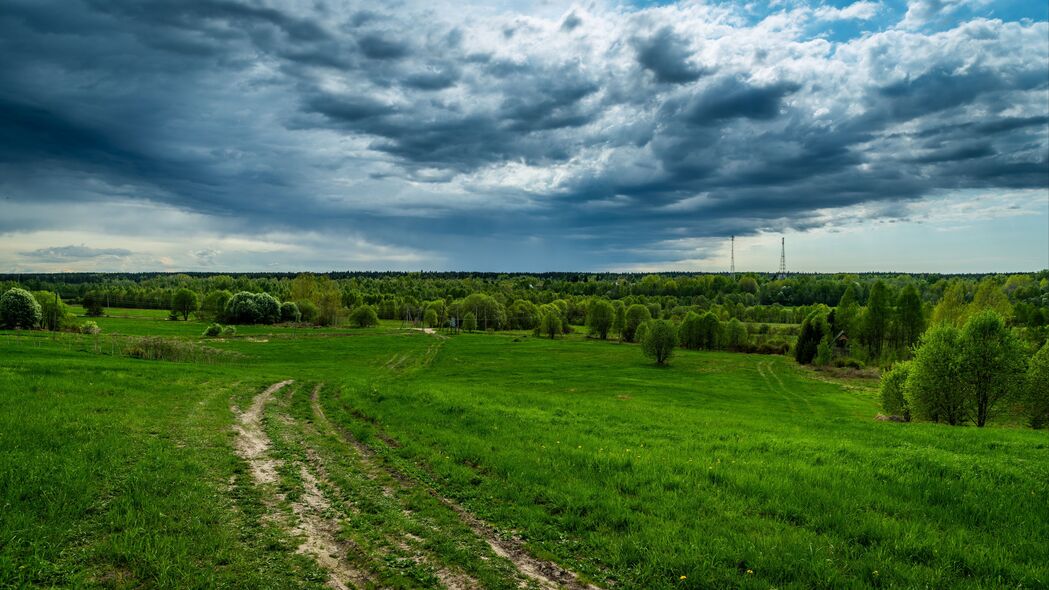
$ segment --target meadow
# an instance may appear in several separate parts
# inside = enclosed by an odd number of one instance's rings
[[[660,588],[1045,587],[1049,576],[1049,437],[1038,431],[1010,427],[954,428],[936,424],[878,422],[877,380],[839,377],[801,367],[785,356],[678,350],[667,368],[652,365],[634,345],[588,340],[578,332],[553,341],[523,332],[428,334],[388,321],[373,329],[242,326],[233,338],[200,339],[204,323],[166,321],[158,312],[109,310],[99,337],[37,332],[0,332],[0,587],[245,587],[508,588],[523,584],[539,587]],[[215,363],[141,360],[118,354],[123,336],[161,336],[228,353]],[[246,448],[253,436],[266,444]]]

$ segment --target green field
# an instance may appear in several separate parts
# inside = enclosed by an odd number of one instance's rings
[[[145,311],[98,319],[102,337],[0,331],[0,587],[323,587],[334,576],[349,587],[448,588],[537,586],[640,588],[1047,587],[1049,577],[1049,439],[1044,432],[1000,427],[984,429],[878,422],[876,381],[834,379],[796,366],[788,357],[679,351],[666,369],[645,360],[636,346],[588,340],[577,334],[554,341],[514,333],[442,335],[400,330],[396,321],[368,330],[243,326],[234,339],[200,340],[201,322],[165,322],[166,313]],[[167,336],[234,353],[209,364],[138,360],[119,355],[127,340],[113,334]],[[245,452],[252,437],[263,437],[268,444]],[[269,386],[287,380],[294,382],[261,397]]]

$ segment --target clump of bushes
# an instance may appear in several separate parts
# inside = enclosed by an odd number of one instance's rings
[[[235,324],[273,324],[281,320],[281,304],[277,299],[266,293],[253,293],[245,291],[241,291],[232,296],[227,303],[224,316],[228,322]]]
[[[14,329],[14,328],[31,329],[36,328],[42,318],[42,311],[40,305],[30,292],[19,288],[11,288],[0,297],[0,325],[5,328]]]
[[[369,305],[361,305],[354,309],[350,316],[350,321],[354,326],[364,328],[378,325],[378,316],[375,308]]]
[[[92,321],[85,321],[79,328],[80,333],[90,335],[96,335],[101,333],[101,329],[96,322]]]
[[[146,360],[159,360],[163,361],[201,363],[207,364],[232,359],[240,355],[234,353],[199,345],[179,339],[156,337],[141,337],[129,339],[122,350],[123,354],[131,358]]]
[[[230,337],[236,334],[236,326],[224,326],[215,322],[205,329],[202,335],[204,337]]]

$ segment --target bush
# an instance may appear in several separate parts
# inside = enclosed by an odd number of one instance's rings
[[[105,300],[102,295],[94,292],[89,292],[82,297],[82,305],[85,309],[87,317],[101,317],[104,313],[104,304]]]
[[[226,307],[232,295],[228,290],[215,290],[208,293],[205,297],[197,313],[197,317],[203,321],[227,321],[224,315]]]
[[[1045,343],[1030,360],[1026,377],[1025,410],[1032,427],[1039,428],[1049,423],[1049,343]]]
[[[361,328],[374,326],[378,325],[378,316],[375,308],[369,305],[362,305],[354,309],[350,316],[350,320],[353,325]]]
[[[541,316],[540,325],[539,329],[542,334],[549,336],[552,340],[562,333],[562,323],[560,315],[556,311],[550,310]]]
[[[883,411],[890,416],[901,416],[906,421],[910,421],[910,410],[905,393],[905,388],[911,366],[907,362],[898,364],[882,376],[881,383],[881,398]]]
[[[282,304],[281,303],[280,312],[281,321],[286,322],[299,322],[301,318],[301,313],[297,305],[293,302],[286,302]]]
[[[641,343],[643,351],[646,356],[655,360],[658,365],[663,365],[667,363],[672,355],[677,338],[674,327],[668,320],[656,320],[647,322]]]
[[[635,304],[627,308],[625,313],[623,330],[622,335],[624,341],[631,342],[637,341],[635,333],[638,327],[645,322],[652,319],[651,311],[645,306],[639,304]]]
[[[296,303],[300,313],[300,321],[308,323],[315,323],[319,313],[317,306],[311,300],[301,300]]]
[[[235,294],[227,303],[225,314],[227,321],[237,324],[273,324],[281,319],[281,307],[279,302],[272,296],[266,293],[252,293],[243,291]]]
[[[944,421],[952,425],[960,424],[965,418],[963,384],[960,377],[957,353],[960,332],[953,325],[944,323],[929,329],[923,336],[912,360],[905,385],[907,403],[913,417],[934,422]]]
[[[462,323],[462,329],[469,332],[477,330],[477,323],[476,316],[471,312],[467,312],[463,318]]]
[[[76,323],[76,319],[65,304],[54,292],[46,291],[34,291],[32,294],[41,307],[41,319],[40,323],[42,328],[52,331],[56,331],[68,328],[78,331],[79,327]]]
[[[0,296],[0,325],[6,328],[14,328],[33,329],[39,324],[42,318],[42,311],[40,305],[30,292],[19,288],[12,288]]]
[[[223,329],[222,325],[217,323],[213,323],[204,330],[202,334],[203,337],[216,337],[221,334]]]
[[[101,333],[101,329],[96,322],[92,321],[85,321],[79,328],[80,333],[90,335],[96,335]]]
[[[966,412],[969,418],[979,427],[983,427],[995,414],[1002,402],[1015,399],[1024,387],[1026,360],[1022,345],[996,311],[988,309],[977,313],[968,319],[962,331],[959,342],[958,359],[964,385]]]
[[[612,305],[605,299],[596,298],[591,300],[587,308],[586,321],[587,326],[591,334],[595,335],[602,340],[606,339],[614,319],[615,311]]]
[[[426,327],[431,328],[436,328],[439,326],[439,322],[438,315],[435,309],[431,308],[427,308],[424,314],[424,323]]]

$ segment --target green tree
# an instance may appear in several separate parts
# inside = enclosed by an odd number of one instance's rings
[[[829,310],[826,306],[820,305],[810,313],[802,322],[800,332],[795,347],[795,360],[800,364],[811,364],[818,354],[820,345],[825,339],[831,338],[828,320]]]
[[[34,291],[32,294],[41,307],[41,327],[51,331],[56,331],[66,328],[75,326],[75,317],[57,294],[50,291]]]
[[[427,327],[431,328],[435,328],[439,326],[439,320],[438,315],[436,309],[432,308],[427,308],[424,314],[424,323]]]
[[[933,310],[932,319],[932,323],[936,324],[944,323],[960,327],[964,322],[966,315],[966,292],[965,285],[960,281],[954,281],[947,289],[939,302]]]
[[[888,289],[883,281],[879,280],[872,285],[864,315],[864,327],[863,338],[872,357],[877,358],[881,355],[891,317],[890,296]]]
[[[173,294],[171,302],[171,308],[172,312],[181,315],[184,321],[188,320],[189,315],[194,312],[199,308],[199,298],[196,292],[186,288],[180,288]]]
[[[922,337],[911,364],[905,385],[908,406],[914,418],[957,425],[966,419],[964,384],[960,371],[958,349],[960,337],[958,329],[949,323],[933,325]]]
[[[758,294],[758,285],[755,279],[749,276],[745,276],[740,279],[738,285],[741,292],[753,294]]]
[[[642,323],[652,319],[651,312],[646,306],[638,304],[634,304],[626,309],[624,318],[623,339],[628,342],[635,342],[635,333],[637,329]]]
[[[641,344],[643,352],[646,356],[655,360],[658,365],[665,365],[672,356],[677,337],[673,324],[666,320],[653,320],[646,323]]]
[[[301,314],[296,303],[288,301],[281,304],[280,311],[281,321],[286,322],[299,322],[301,318]]]
[[[319,312],[317,307],[310,299],[304,299],[295,302],[300,312],[300,318],[302,322],[308,323],[312,324],[316,322]]]
[[[679,326],[678,333],[680,345],[684,348],[689,349],[696,349],[701,348],[703,341],[703,327],[700,315],[690,310],[686,315]]]
[[[281,320],[281,304],[276,298],[267,293],[257,293],[253,295],[258,314],[258,323],[267,324],[274,324]]]
[[[843,293],[834,311],[834,321],[833,330],[836,334],[844,331],[851,339],[859,336],[858,324],[861,310],[856,295],[854,284],[850,282]]]
[[[965,324],[959,340],[959,365],[969,418],[979,427],[983,427],[994,415],[1000,403],[1017,395],[1024,383],[1025,359],[1022,345],[1007,326],[1001,316],[995,311],[988,309],[974,314]]]
[[[910,370],[910,362],[902,362],[897,364],[882,376],[880,389],[882,406],[883,411],[890,416],[900,416],[906,421],[910,421],[910,410],[905,393],[906,385]]]
[[[540,326],[541,333],[548,336],[553,339],[562,332],[562,323],[560,315],[556,310],[548,309],[541,315]]]
[[[613,322],[615,311],[613,307],[607,300],[599,298],[593,298],[587,307],[586,324],[591,334],[596,335],[602,340],[606,339]]]
[[[6,328],[16,328],[31,329],[36,328],[42,318],[42,311],[40,305],[30,292],[19,288],[11,288],[0,297],[0,325]]]
[[[621,340],[625,338],[623,335],[625,328],[625,316],[626,306],[623,301],[617,300],[613,302],[614,314],[611,331],[619,336]]]
[[[105,298],[99,293],[95,291],[90,291],[84,295],[81,302],[83,307],[85,308],[86,315],[90,317],[101,317],[104,313]]]
[[[988,277],[979,283],[972,302],[967,310],[967,316],[972,316],[980,311],[991,310],[997,313],[1003,320],[1007,321],[1011,319],[1014,311],[1013,307],[1008,298],[999,286],[992,278]]]
[[[725,325],[723,331],[724,335],[725,345],[729,350],[738,351],[745,349],[748,343],[749,338],[747,330],[744,324],[738,318],[732,318]]]
[[[709,311],[699,317],[699,347],[708,350],[716,350],[721,347],[721,322],[713,312]]]
[[[360,328],[370,327],[378,325],[379,319],[375,308],[370,305],[362,305],[355,308],[350,315],[350,320],[353,325]]]
[[[261,319],[261,315],[255,300],[255,294],[247,291],[242,291],[233,295],[227,303],[224,315],[228,322],[236,324],[252,324],[259,323]]]
[[[473,312],[468,312],[463,316],[462,325],[462,329],[468,332],[471,332],[477,330],[477,319]]]
[[[1032,427],[1039,428],[1049,423],[1049,341],[1040,348],[1030,360],[1026,378],[1026,387],[1024,405],[1025,411]]]
[[[200,319],[204,321],[227,321],[224,316],[224,312],[227,304],[232,295],[229,291],[220,289],[208,292],[200,306],[197,314]]]
[[[906,350],[913,346],[918,340],[925,329],[925,319],[921,299],[917,289],[913,284],[907,284],[901,292],[897,300],[893,324],[895,336],[895,343],[898,348]]]

